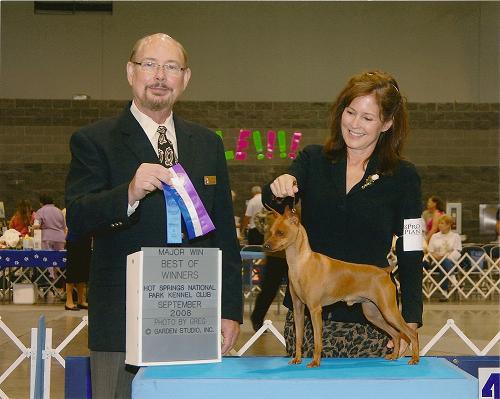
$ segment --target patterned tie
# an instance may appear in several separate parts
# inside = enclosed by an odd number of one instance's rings
[[[175,155],[173,146],[172,142],[168,139],[166,134],[167,132],[167,128],[160,125],[157,130],[158,135],[159,133],[158,142],[158,157],[161,164],[168,168],[177,163],[177,159]]]

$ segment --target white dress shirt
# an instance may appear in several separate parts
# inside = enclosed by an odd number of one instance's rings
[[[130,109],[131,112],[142,128],[156,153],[158,156],[158,142],[159,134],[157,131],[159,126],[165,126],[167,129],[167,137],[172,143],[176,158],[178,158],[178,153],[175,129],[172,111],[163,123],[159,124],[138,109],[133,100]],[[135,211],[139,205],[139,201],[137,201],[132,205],[128,204],[127,215],[130,217]]]
[[[175,129],[172,111],[163,123],[159,124],[138,109],[133,100],[130,109],[131,112],[142,128],[147,136],[153,147],[158,156],[158,150],[157,146],[159,134],[157,132],[158,126],[165,126],[167,129],[167,137],[172,143],[176,157],[178,153],[176,136]]]

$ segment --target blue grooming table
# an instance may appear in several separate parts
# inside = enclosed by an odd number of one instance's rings
[[[132,399],[160,398],[191,399],[198,397],[205,399],[235,399],[276,398],[297,399],[322,398],[405,399],[438,398],[469,399],[478,397],[478,380],[444,359],[423,356],[417,366],[407,365],[408,357],[391,362],[380,358],[358,359],[322,359],[320,368],[308,369],[306,366],[310,359],[304,359],[301,365],[288,365],[288,357],[225,357],[221,363],[169,366],[154,366],[141,368],[133,381],[132,392]]]

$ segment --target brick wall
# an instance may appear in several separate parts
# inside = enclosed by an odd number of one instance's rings
[[[411,132],[404,154],[416,164],[422,178],[423,202],[430,195],[438,195],[447,202],[462,202],[463,231],[472,241],[490,241],[494,235],[479,235],[479,203],[499,203],[499,133],[500,103],[409,103]],[[120,113],[127,102],[111,100],[42,100],[0,99],[0,201],[4,202],[8,217],[12,214],[17,200],[22,198],[31,199],[34,207],[38,207],[37,198],[40,191],[50,192],[59,205],[63,205],[64,181],[70,157],[68,146],[70,135],[79,127]],[[323,143],[328,133],[327,126],[329,104],[320,102],[185,102],[176,105],[176,112],[183,117],[223,133],[226,150],[235,150],[240,128],[262,132],[264,148],[266,144],[265,137],[268,130],[282,130],[286,131],[287,149],[290,144],[291,134],[296,131],[302,132],[301,147],[313,143]],[[257,161],[255,148],[251,143],[246,161],[228,160],[232,188],[238,193],[235,210],[239,216],[244,212],[244,202],[250,195],[250,188],[268,181],[285,170],[290,160],[277,157]]]

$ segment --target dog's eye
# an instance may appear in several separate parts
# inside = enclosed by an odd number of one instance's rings
[[[281,236],[285,235],[284,234],[284,232],[280,230],[277,230],[276,233],[276,235]]]

